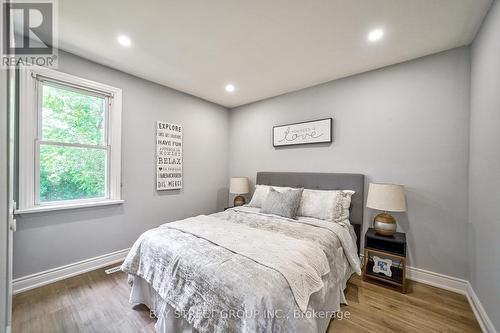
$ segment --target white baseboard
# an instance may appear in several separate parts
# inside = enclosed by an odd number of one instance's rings
[[[457,278],[434,272],[421,269],[414,267],[409,266],[407,269],[407,278],[411,280],[433,286],[439,288],[462,294],[463,295],[467,295],[468,289],[468,281],[466,280]]]
[[[13,280],[13,294],[16,294],[45,285],[64,279],[113,264],[124,260],[129,250],[129,249],[122,250],[70,264],[33,274],[19,278]]]
[[[483,332],[488,333],[497,333],[497,332],[485,310],[482,305],[480,301],[472,287],[472,286],[468,281],[467,296],[468,300],[475,315],[480,325]]]
[[[469,281],[421,269],[413,267],[407,267],[407,275],[408,279],[425,284],[465,295],[467,297],[468,301],[483,332],[488,333],[497,333],[497,332],[471,285]]]

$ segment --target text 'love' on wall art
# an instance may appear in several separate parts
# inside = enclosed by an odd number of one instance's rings
[[[304,122],[284,125],[274,126],[273,129],[273,146],[275,147],[295,145],[319,143],[332,143],[332,118],[327,118],[318,120]]]
[[[157,165],[156,180],[156,190],[170,190],[181,189],[183,182],[182,159],[182,134],[182,126],[165,122],[157,121],[156,126],[156,161]]]

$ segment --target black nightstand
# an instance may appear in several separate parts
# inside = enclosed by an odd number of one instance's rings
[[[363,280],[373,279],[387,283],[398,289],[403,293],[406,293],[407,286],[406,277],[406,267],[407,263],[406,256],[406,234],[398,232],[392,236],[382,236],[377,234],[373,228],[369,228],[365,235],[364,265],[363,274]]]

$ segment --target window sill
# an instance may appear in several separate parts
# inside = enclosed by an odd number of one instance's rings
[[[110,199],[108,200],[99,201],[91,202],[86,202],[65,204],[48,206],[39,206],[30,208],[18,209],[13,213],[17,215],[22,214],[29,214],[34,213],[55,211],[64,210],[93,207],[124,204],[125,200]]]

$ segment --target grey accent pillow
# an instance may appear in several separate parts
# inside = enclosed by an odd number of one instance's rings
[[[296,214],[300,204],[303,190],[303,188],[297,189],[292,189],[280,192],[271,187],[267,196],[263,203],[260,211],[261,213],[272,214],[282,216],[287,218],[296,219]]]

